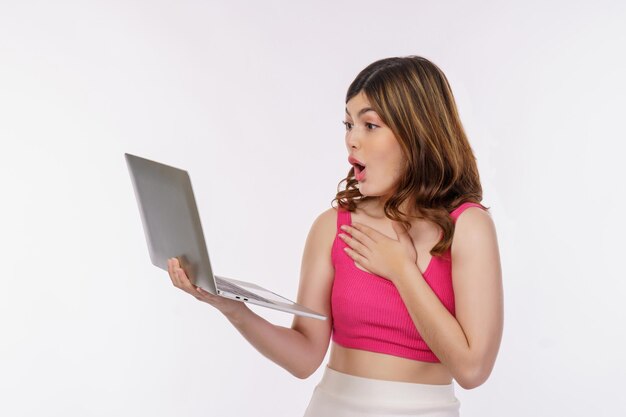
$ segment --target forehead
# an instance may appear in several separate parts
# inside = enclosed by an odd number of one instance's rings
[[[346,104],[346,114],[352,117],[358,117],[365,114],[374,115],[376,114],[372,107],[370,102],[364,92],[360,92],[349,100]]]

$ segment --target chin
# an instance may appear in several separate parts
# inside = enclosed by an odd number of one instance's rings
[[[389,190],[383,190],[379,191],[373,190],[370,188],[372,187],[365,183],[357,183],[357,187],[362,195],[364,196],[371,197],[381,197],[385,195],[389,194]]]

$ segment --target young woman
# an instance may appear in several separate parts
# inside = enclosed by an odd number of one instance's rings
[[[217,308],[258,351],[299,378],[306,378],[318,369],[331,343],[330,360],[305,412],[305,417],[390,416],[459,416],[460,404],[454,393],[453,379],[462,387],[469,390],[484,383],[492,371],[500,344],[503,326],[503,294],[498,244],[494,224],[487,208],[480,204],[482,191],[475,159],[459,117],[449,84],[441,69],[423,57],[411,56],[382,59],[367,66],[351,84],[346,95],[345,141],[351,168],[345,180],[347,186],[335,196],[338,206],[326,210],[315,219],[305,243],[297,302],[330,317],[325,321],[295,316],[291,328],[273,325],[251,311],[245,304],[212,295],[192,285],[175,259],[170,260],[169,273],[174,285]]]

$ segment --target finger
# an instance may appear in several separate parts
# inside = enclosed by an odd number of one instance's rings
[[[344,248],[344,251],[358,264],[366,269],[368,269],[363,265],[367,262],[366,258],[350,248]]]
[[[199,300],[209,302],[205,299],[207,294],[212,296],[212,294],[205,292],[200,292],[200,288],[192,284],[183,269],[178,266],[180,264],[177,258],[169,258],[168,261],[168,270],[170,277],[172,281],[175,286],[190,294]]]
[[[370,227],[363,224],[357,223],[352,223],[349,230],[351,234],[359,240],[363,242],[369,240],[373,242],[377,243],[379,239],[382,234],[376,230]]]
[[[168,273],[172,282],[172,284],[176,287],[178,287],[178,282],[174,268],[172,258],[168,259]]]
[[[351,237],[344,234],[339,234],[340,238],[348,245],[353,249],[359,252],[364,253],[369,253],[371,250],[365,245],[356,239]]]
[[[199,296],[200,294],[196,288],[191,282],[182,268],[174,268],[180,284],[180,288],[194,296]]]
[[[174,266],[174,275],[176,283],[178,287],[184,290],[188,290],[186,288],[186,281],[189,281],[188,280],[184,272],[181,268]]]
[[[191,284],[191,280],[187,276],[184,270],[181,265],[180,259],[176,257],[172,258],[175,273],[175,277],[179,286],[188,292],[189,288]]]

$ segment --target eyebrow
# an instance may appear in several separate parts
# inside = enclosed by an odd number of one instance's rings
[[[373,108],[369,107],[365,107],[359,111],[357,115],[357,117],[359,117],[363,114],[369,111],[375,111]],[[346,114],[350,115],[350,114],[347,109],[347,106],[345,109]]]

